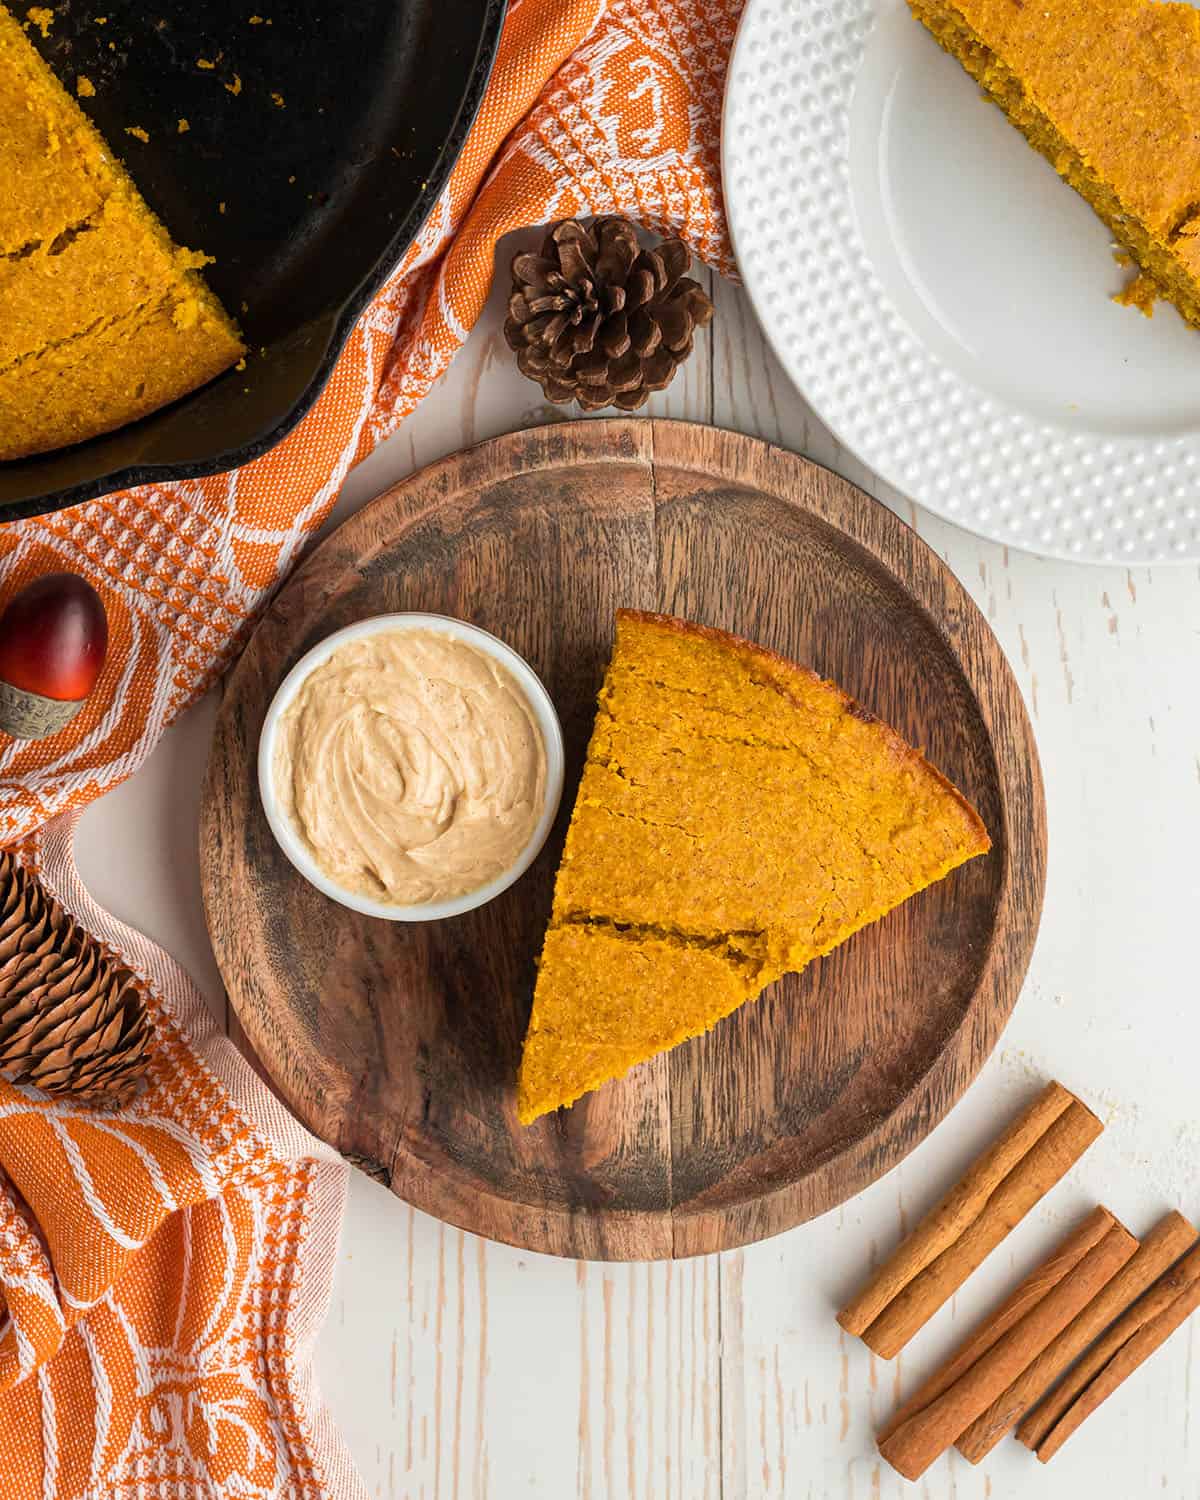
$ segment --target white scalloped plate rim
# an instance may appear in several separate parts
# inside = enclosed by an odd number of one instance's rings
[[[769,343],[789,378],[841,443],[903,496],[979,536],[1040,555],[1078,562],[1136,565],[1200,560],[1200,395],[1175,432],[1121,431],[1119,414],[1100,429],[1047,419],[971,381],[897,308],[864,241],[852,178],[851,121],[870,42],[901,15],[938,58],[938,48],[909,17],[903,0],[747,0],[730,63],[724,105],[722,156],[725,203],[739,271]],[[1054,213],[1082,215],[1092,239],[1103,229],[1071,190],[1054,181]],[[991,106],[982,105],[1036,167],[1040,161]],[[1097,297],[1095,316],[1108,318],[1108,298]],[[887,113],[888,100],[869,99],[868,109]],[[1120,341],[1143,336],[1115,323]],[[1167,329],[1152,348],[1179,336]]]

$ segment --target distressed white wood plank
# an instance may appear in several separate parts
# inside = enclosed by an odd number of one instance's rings
[[[531,1255],[459,1232],[402,1205],[361,1177],[351,1195],[334,1308],[321,1342],[321,1385],[376,1495],[441,1500],[500,1495],[623,1497],[636,1500],[717,1500],[719,1493],[718,1267],[714,1258],[681,1265],[587,1265]]]

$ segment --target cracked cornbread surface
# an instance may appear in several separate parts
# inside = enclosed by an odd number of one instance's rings
[[[72,444],[121,426],[193,390],[236,362],[245,350],[235,327],[197,272],[205,256],[175,246],[98,133],[48,69],[13,16],[0,5],[0,310],[0,461]]]
[[[559,872],[519,1077],[518,1114],[523,1123],[573,1101],[636,1064],[710,1028],[781,975],[799,969],[991,844],[971,806],[921,755],[832,684],[749,641],[668,617],[622,610]]]
[[[1186,319],[1200,327],[1200,10],[1167,0],[1036,0],[908,0],[913,13],[982,86],[1024,136],[1090,204],[1161,295],[1173,301]]]

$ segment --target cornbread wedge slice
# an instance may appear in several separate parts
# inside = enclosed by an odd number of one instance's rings
[[[235,363],[245,350],[237,330],[197,271],[207,257],[175,245],[85,115],[50,71],[14,17],[0,5],[0,296],[0,461],[72,444],[122,425],[188,393]]]
[[[518,1082],[518,1114],[524,1124],[573,1101],[659,1052],[706,1031],[781,975],[797,970],[991,844],[971,806],[922,756],[828,681],[750,642],[669,617],[622,611],[557,881]]]
[[[1188,4],[1150,0],[909,0],[910,8],[946,51],[954,55],[1025,137],[1087,201],[1137,263],[1143,275],[1120,299],[1144,306],[1157,294],[1172,301],[1187,320],[1200,327],[1200,12]]]

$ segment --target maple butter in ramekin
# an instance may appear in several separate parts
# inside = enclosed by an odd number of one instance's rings
[[[264,732],[262,780],[269,821],[294,864],[337,899],[381,915],[447,915],[475,904],[471,894],[511,883],[505,875],[528,864],[543,841],[561,791],[561,741],[550,701],[528,667],[493,638],[459,622],[419,617],[384,617],[323,644],[320,659],[283,685]],[[412,619],[404,628],[387,628],[388,619]]]

